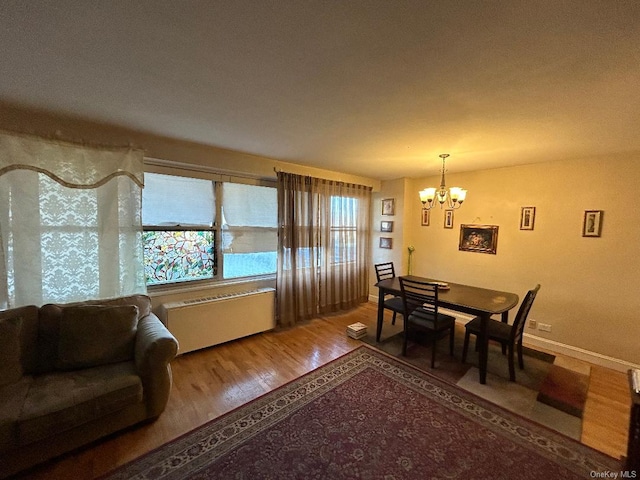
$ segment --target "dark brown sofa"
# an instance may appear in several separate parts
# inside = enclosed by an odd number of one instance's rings
[[[171,386],[171,371],[169,363],[177,354],[177,341],[152,312],[150,299],[143,294],[114,299],[62,305],[27,306],[0,312],[0,477],[4,477],[136,423],[159,416],[166,406]]]

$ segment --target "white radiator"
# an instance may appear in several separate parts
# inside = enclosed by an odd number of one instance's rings
[[[246,292],[236,293],[163,304],[160,309],[159,315],[171,333],[175,336],[179,343],[179,354],[201,349],[275,328],[275,288],[262,288]]]

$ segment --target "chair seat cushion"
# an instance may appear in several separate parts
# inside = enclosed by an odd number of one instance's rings
[[[497,320],[489,319],[487,326],[488,337],[491,339],[505,341],[509,340],[512,327],[508,324]],[[465,327],[467,331],[475,335],[479,335],[481,327],[481,317],[477,317],[467,323]]]
[[[438,313],[436,323],[433,313],[420,309],[418,309],[413,311],[409,318],[409,322],[419,327],[431,330],[444,330],[453,327],[455,323],[455,317],[446,314]]]
[[[26,396],[20,417],[17,422],[17,439],[19,444],[24,445],[73,428],[131,405],[141,402],[143,397],[142,379],[136,374],[134,362],[123,362],[121,363],[68,372],[59,372],[35,377]]]
[[[384,307],[391,310],[396,312],[403,313],[404,309],[404,307],[403,302],[401,297],[391,297],[393,298],[386,299],[384,302]]]

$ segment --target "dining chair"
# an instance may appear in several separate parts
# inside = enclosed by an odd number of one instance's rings
[[[503,354],[505,345],[507,349],[510,381],[515,381],[514,347],[517,351],[519,368],[524,370],[523,351],[522,343],[523,339],[524,327],[530,310],[540,288],[540,283],[533,289],[528,291],[519,309],[512,325],[493,319],[488,319],[487,330],[488,339],[500,342],[503,348]],[[481,321],[480,317],[476,317],[465,325],[465,335],[462,358],[464,364],[467,356],[469,339],[471,334],[476,335],[476,343],[480,333]]]
[[[403,356],[406,355],[408,337],[411,330],[417,330],[426,331],[432,334],[432,345],[431,368],[435,367],[435,357],[437,341],[448,334],[450,338],[450,353],[453,357],[454,341],[455,317],[438,312],[438,284],[401,277],[399,278],[404,309],[404,335],[402,351]]]
[[[392,325],[395,325],[397,312],[401,314],[404,312],[404,308],[401,297],[397,296],[393,296],[390,298],[384,300],[384,308],[393,312]],[[385,262],[387,263],[374,264],[375,268],[378,283],[379,281],[387,279],[396,277],[393,262]]]

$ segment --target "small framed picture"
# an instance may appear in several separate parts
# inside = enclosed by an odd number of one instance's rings
[[[522,207],[521,210],[520,226],[520,230],[534,230],[535,213],[536,207]]]
[[[582,236],[585,237],[600,237],[602,228],[604,210],[588,210],[584,212]]]
[[[424,226],[429,226],[430,222],[430,210],[422,208],[421,213],[421,225]]]
[[[395,199],[393,198],[389,198],[385,199],[382,199],[382,215],[389,215],[391,216],[395,214]]]
[[[451,229],[453,228],[453,224],[454,212],[452,209],[446,209],[444,213],[444,228]]]
[[[393,221],[381,221],[380,226],[380,231],[383,232],[393,232]]]
[[[473,252],[481,253],[496,254],[497,249],[498,231],[498,226],[488,225],[466,225],[462,224],[460,228],[460,233],[459,250]]]
[[[388,249],[392,249],[392,238],[388,237],[381,237],[380,240],[379,244],[379,248]]]

